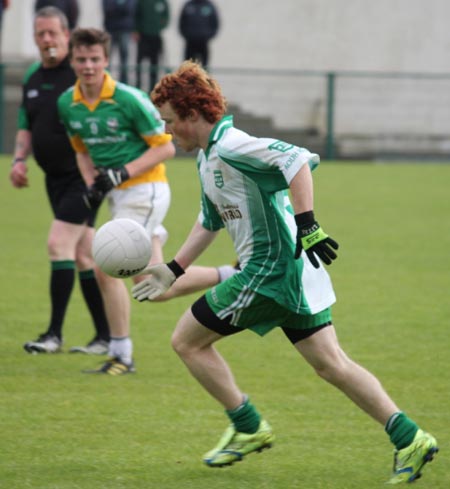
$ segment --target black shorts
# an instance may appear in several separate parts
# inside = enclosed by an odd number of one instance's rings
[[[75,224],[82,224],[86,223],[90,228],[94,226],[97,210],[93,211],[87,207],[83,199],[83,195],[86,190],[86,186],[79,174],[70,174],[61,176],[46,176],[46,189],[53,213],[55,218],[64,222]]]
[[[218,318],[211,309],[208,304],[204,295],[191,306],[191,311],[196,320],[205,327],[223,336],[229,336],[244,331],[245,329],[234,326],[230,324],[231,316],[223,319]],[[333,324],[329,321],[318,326],[306,329],[281,328],[284,333],[293,345],[294,344],[311,336],[318,331]]]

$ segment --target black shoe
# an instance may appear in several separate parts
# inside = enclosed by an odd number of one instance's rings
[[[114,357],[108,359],[102,366],[97,369],[88,370],[84,370],[83,373],[98,374],[106,374],[116,376],[137,372],[134,366],[134,362],[127,364],[123,363],[119,357]]]

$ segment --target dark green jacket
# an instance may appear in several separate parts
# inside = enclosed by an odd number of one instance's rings
[[[167,0],[138,0],[136,11],[135,22],[136,29],[140,34],[149,35],[158,35],[168,25],[170,17],[170,10]]]

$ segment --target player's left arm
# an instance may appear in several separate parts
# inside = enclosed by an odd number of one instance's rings
[[[331,264],[337,257],[335,250],[339,249],[338,243],[327,235],[315,219],[313,208],[313,181],[311,171],[308,164],[304,164],[291,180],[289,186],[290,188],[297,227],[297,234],[295,256],[296,259],[300,257],[302,251],[304,249],[310,261],[316,269],[320,267],[316,255],[327,265]]]
[[[162,162],[175,156],[175,148],[172,142],[172,135],[165,133],[165,126],[156,107],[151,102],[147,94],[138,92],[127,99],[127,113],[136,132],[144,140],[148,147],[148,149],[133,161],[128,162],[125,166],[130,178],[135,177],[153,168]]]
[[[289,186],[291,194],[294,213],[297,214],[313,210],[313,181],[311,171],[308,165],[304,164],[290,181]]]
[[[329,265],[337,256],[335,252],[338,248],[338,244],[323,231],[315,218],[313,208],[313,182],[311,170],[318,166],[320,159],[318,155],[310,152],[306,149],[278,140],[262,138],[255,140],[248,139],[246,146],[247,150],[240,159],[236,166],[242,171],[249,174],[261,187],[269,191],[279,191],[288,186],[291,192],[297,230],[295,258],[299,258],[304,249],[310,261],[315,268],[321,267],[317,258]],[[263,177],[269,174],[271,179]]]
[[[121,184],[131,178],[136,177],[156,166],[165,160],[171,158],[175,155],[175,148],[172,142],[169,134],[166,138],[158,137],[156,143],[156,138],[152,145],[137,158],[127,163],[119,168],[98,168],[98,174],[95,178],[95,184],[97,188],[106,193],[113,188]]]
[[[175,156],[175,148],[172,142],[172,137],[168,134],[159,134],[161,135],[147,136],[142,136],[149,148],[137,158],[129,162],[125,166],[130,178],[135,177],[149,170],[162,162]]]
[[[145,93],[138,92],[133,96],[128,99],[127,111],[136,132],[144,140],[149,148],[136,159],[127,163],[125,166],[131,177],[137,176],[149,170],[162,162],[175,156],[175,148],[172,142],[172,135],[165,133],[165,125],[161,118],[159,112]]]
[[[142,92],[136,92],[123,102],[123,109],[134,131],[144,140],[148,147],[139,157],[131,161],[125,163],[122,167],[118,168],[102,169],[96,179],[96,183],[102,190],[106,192],[131,178],[136,177],[148,171],[162,162],[175,156],[175,148],[173,144],[171,135],[165,133],[164,124],[157,109],[154,107],[147,95]]]

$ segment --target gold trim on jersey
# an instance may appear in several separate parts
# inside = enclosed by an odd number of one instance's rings
[[[101,100],[111,99],[115,93],[116,84],[115,80],[105,71],[103,84],[101,89],[100,94],[98,99],[92,103],[89,103],[85,98],[81,90],[80,80],[78,78],[75,84],[73,92],[73,101],[75,102],[84,104],[90,111],[94,111],[99,104]]]
[[[166,176],[165,167],[165,163],[159,163],[158,165],[143,173],[126,181],[117,187],[117,189],[125,189],[133,186],[138,184],[154,182],[158,182],[167,183],[168,181]]]
[[[81,103],[87,107],[91,112],[95,110],[101,101],[111,99],[114,95],[116,86],[116,82],[106,71],[99,98],[95,102],[90,103],[85,99],[81,90],[80,81],[76,81],[73,93],[73,102]],[[138,184],[154,182],[168,182],[166,174],[164,161],[135,177],[131,178],[117,187],[119,189],[125,189]],[[149,147],[154,147],[163,145],[172,140],[172,136],[166,133],[165,134],[145,136],[147,135],[141,135],[142,139],[147,143]],[[72,146],[76,152],[82,153],[89,152],[83,141],[77,134],[69,139]]]

